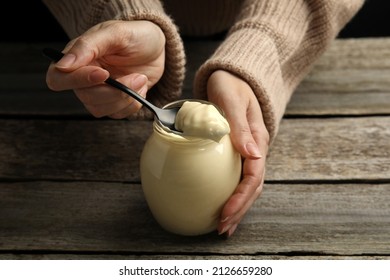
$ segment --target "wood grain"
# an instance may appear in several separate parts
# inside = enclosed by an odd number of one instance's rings
[[[298,87],[290,102],[286,112],[287,116],[302,115],[312,116],[315,115],[371,115],[390,114],[390,38],[373,39],[367,38],[361,38],[359,39],[347,39],[334,41],[332,45],[315,64],[311,72]]]
[[[214,233],[196,237],[177,236],[164,231],[153,219],[144,200],[140,185],[118,183],[37,181],[37,182],[0,183],[0,252],[25,251],[74,253],[115,254],[143,254],[164,255],[168,254],[189,255],[195,254],[226,255],[246,255],[251,256],[272,254],[291,255],[346,255],[350,256],[373,255],[390,255],[390,184],[343,184],[339,185],[283,184],[266,184],[262,195],[253,206],[232,238],[226,239]]]
[[[375,115],[390,114],[390,82],[389,78],[390,72],[390,38],[377,39],[362,38],[358,39],[337,39],[316,63],[311,72],[299,86],[294,94],[286,111],[286,116],[308,115]],[[2,52],[0,56],[0,105],[0,115],[52,115],[71,116],[75,114],[85,116],[89,114],[75,97],[71,91],[60,93],[54,93],[47,89],[45,82],[45,75],[49,62],[41,53],[42,48],[46,46],[41,44],[29,44],[1,43],[0,48]],[[186,49],[188,60],[186,81],[183,90],[183,97],[187,98],[192,96],[192,81],[197,69],[212,53],[220,41],[186,41]],[[49,45],[60,49],[64,46],[59,43]],[[35,105],[29,107],[23,104]]]
[[[389,181],[390,177],[390,117],[356,117],[354,118],[327,118],[289,119],[283,120],[279,133],[271,149],[268,160],[267,171],[269,180],[331,180],[360,180]]]
[[[139,182],[139,160],[144,144],[151,132],[151,121],[79,120],[8,120],[0,120],[0,178],[10,180],[34,180],[39,179],[62,180],[95,180],[127,182]],[[272,146],[268,160],[266,181],[276,181],[368,180],[379,181],[390,181],[390,118],[382,117],[360,118],[287,119],[282,122],[278,137]]]
[[[371,261],[380,260],[390,260],[390,256],[382,256],[378,255],[368,256],[354,256],[332,255],[303,255],[295,256],[279,254],[271,255],[246,255],[242,254],[232,255],[222,255],[218,254],[214,255],[206,254],[208,255],[199,255],[193,254],[189,255],[183,254],[170,254],[166,255],[162,254],[139,254],[125,254],[127,253],[119,254],[87,254],[83,253],[79,254],[73,253],[73,254],[53,252],[51,253],[37,253],[31,252],[28,254],[21,253],[15,254],[0,254],[0,260],[214,260],[218,261],[239,260],[321,260],[367,260]]]
[[[122,181],[139,182],[139,159],[144,144],[151,131],[152,123],[148,121],[130,122],[132,121],[94,120],[73,121],[69,120],[40,120],[11,120],[0,120],[0,159],[0,178],[6,179],[27,180],[43,179],[54,180],[83,180]]]
[[[0,259],[214,259],[389,259],[390,248],[390,38],[336,40],[314,66],[312,71],[298,87],[288,107],[277,137],[270,150],[267,160],[266,181],[262,195],[251,208],[233,236],[228,239],[215,233],[197,237],[177,236],[164,231],[154,220],[144,199],[140,182],[139,161],[143,146],[152,131],[151,121],[139,121],[96,119],[90,116],[71,91],[56,93],[49,91],[45,83],[45,73],[49,63],[41,54],[42,44],[0,43],[0,164]],[[188,72],[183,92],[185,97],[191,96],[192,80],[196,70],[218,45],[219,41],[188,41],[185,46],[188,57]],[[62,43],[49,44],[61,50]]]

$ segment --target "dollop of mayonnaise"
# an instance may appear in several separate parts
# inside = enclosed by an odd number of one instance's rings
[[[230,128],[228,123],[224,116],[221,114],[215,106],[211,104],[203,103],[196,101],[185,101],[182,106],[179,110],[176,117],[175,122],[175,129],[183,132],[183,136],[189,136],[210,139],[218,142],[226,135],[230,133]]]

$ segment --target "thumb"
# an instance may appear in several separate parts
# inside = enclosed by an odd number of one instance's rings
[[[248,123],[246,115],[243,116],[232,118],[230,122],[231,131],[230,136],[233,144],[236,149],[244,158],[255,159],[260,159],[262,156],[259,148],[255,141],[249,124]]]
[[[113,34],[105,28],[98,29],[94,27],[79,37],[69,42],[63,51],[64,55],[56,64],[56,68],[66,72],[70,72],[75,70],[81,67],[89,65],[97,65],[96,61],[104,55],[112,46],[116,41]]]
[[[79,40],[76,40],[71,46],[66,47],[63,51],[64,55],[55,65],[56,69],[66,72],[70,72],[84,66],[90,65],[95,58],[97,57],[94,50],[87,46]]]

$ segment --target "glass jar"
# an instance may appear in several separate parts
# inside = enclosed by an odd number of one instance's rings
[[[140,166],[142,187],[148,206],[157,222],[167,231],[182,235],[199,235],[209,233],[216,230],[222,208],[239,183],[241,175],[241,156],[234,148],[231,142],[229,134],[224,136],[219,142],[208,139],[193,137],[184,137],[169,131],[156,119],[153,124],[153,132],[145,144],[141,155]],[[184,100],[168,104],[164,107],[176,106]]]

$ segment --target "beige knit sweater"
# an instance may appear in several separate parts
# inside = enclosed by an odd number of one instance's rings
[[[76,37],[92,26],[100,22],[113,19],[130,20],[149,20],[160,26],[166,37],[166,63],[164,75],[148,95],[148,99],[160,106],[180,97],[185,71],[185,57],[183,43],[179,34],[201,36],[228,31],[227,37],[212,56],[203,64],[196,74],[194,82],[194,97],[206,99],[206,83],[212,72],[218,69],[226,70],[239,76],[251,86],[259,101],[263,112],[265,123],[273,140],[277,132],[279,123],[285,111],[286,106],[296,87],[308,72],[315,61],[326,49],[338,33],[363,5],[364,0],[168,0],[164,1],[154,0],[42,0],[57,19],[71,39]]]

